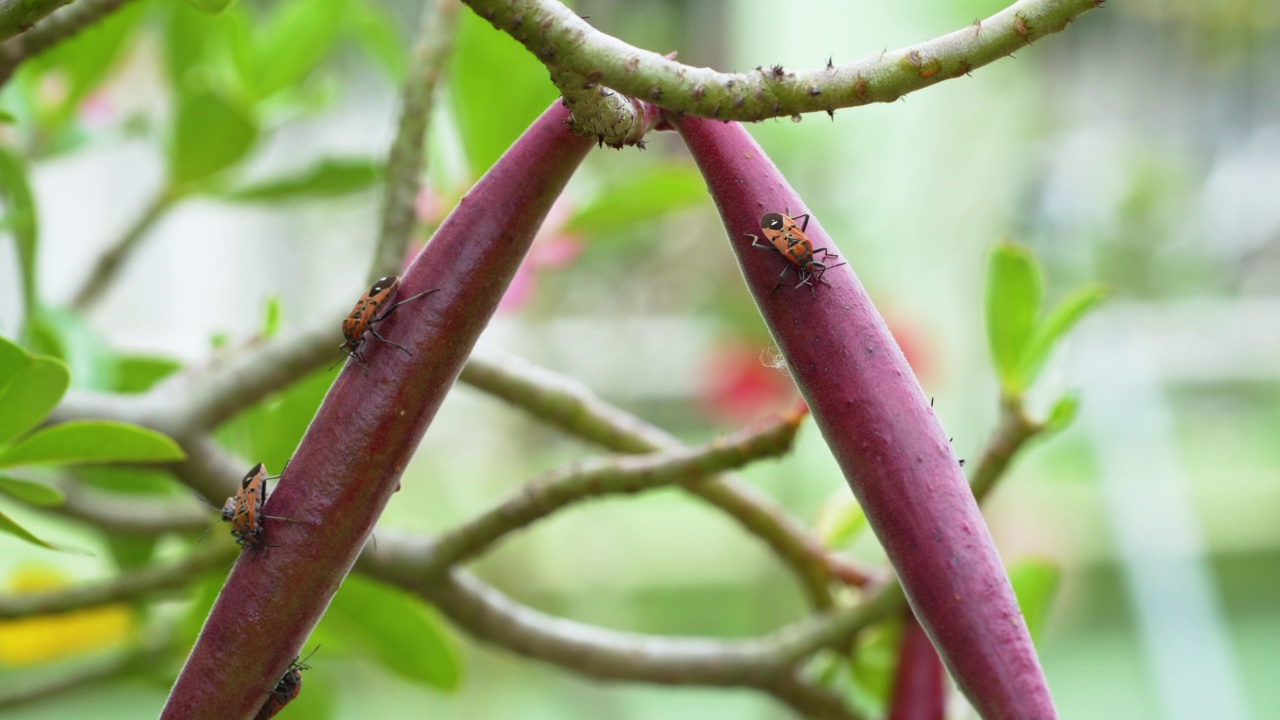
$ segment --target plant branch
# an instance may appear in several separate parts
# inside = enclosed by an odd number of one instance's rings
[[[979,501],[983,500],[1006,471],[1013,458],[1026,443],[1044,431],[1044,425],[1032,421],[1027,417],[1020,397],[1006,397],[1001,402],[1000,420],[994,436],[985,449],[969,481],[974,495]]]
[[[523,528],[569,505],[588,498],[610,494],[633,493],[671,485],[695,482],[710,473],[740,466],[763,457],[780,455],[789,449],[806,411],[801,407],[780,414],[764,426],[749,428],[700,446],[661,451],[641,456],[619,456],[590,459],[574,463],[535,479],[497,506],[438,538],[433,545],[433,564],[443,571],[454,564],[478,554],[512,531]]]
[[[100,257],[83,285],[74,297],[73,307],[82,312],[87,310],[98,301],[118,275],[127,259],[132,255],[154,225],[173,205],[181,197],[178,193],[167,187],[154,196],[137,219],[113,245]]]
[[[550,70],[551,79],[560,91],[571,112],[571,118],[567,126],[576,134],[595,139],[599,145],[620,149],[627,145],[634,145],[644,149],[644,135],[658,123],[661,114],[655,106],[613,91],[571,71],[552,66]]]
[[[865,716],[846,705],[840,697],[825,688],[801,678],[795,671],[790,671],[761,688],[792,708],[802,717],[823,720],[863,720]]]
[[[0,85],[6,83],[18,66],[26,60],[42,53],[55,45],[76,35],[89,26],[96,23],[131,0],[76,0],[71,6],[51,15],[31,29],[0,43]]]
[[[398,274],[416,225],[415,203],[426,161],[425,138],[432,108],[434,91],[452,49],[459,7],[457,0],[436,0],[425,5],[421,12],[420,26],[402,91],[400,123],[388,157],[381,230],[369,276],[370,283],[383,276]]]
[[[125,601],[135,600],[157,592],[183,588],[190,584],[193,579],[212,569],[229,565],[236,557],[239,548],[223,543],[196,551],[176,563],[160,566],[149,566],[126,571],[109,580],[63,589],[38,593],[18,594],[0,597],[0,619],[11,619],[63,613]]]
[[[638,453],[682,447],[679,439],[601,399],[582,383],[520,359],[498,353],[474,354],[459,379],[506,401],[577,436],[616,451]],[[735,519],[742,527],[763,540],[793,570],[815,606],[826,607],[832,603],[829,588],[833,575],[850,584],[862,586],[868,581],[868,574],[826,551],[821,542],[771,498],[732,476],[724,474],[685,488]]]
[[[673,112],[718,119],[748,121],[897,100],[905,94],[967,73],[1065,28],[1074,18],[1101,4],[1102,0],[1020,0],[985,20],[930,41],[874,55],[849,64],[791,73],[779,67],[735,74],[684,65],[653,52],[636,48],[597,30],[565,6],[553,0],[464,0],[476,13],[516,39],[548,66],[573,73],[589,82],[653,104]]]
[[[162,631],[151,635],[134,648],[85,668],[78,669],[70,674],[44,679],[30,681],[0,694],[0,709],[20,706],[48,698],[59,697],[65,693],[84,686],[123,675],[155,660],[171,642],[172,632]]]
[[[66,4],[71,0],[0,0],[0,41],[8,39],[31,29],[36,22],[44,18]]]
[[[90,524],[105,532],[138,535],[156,535],[170,533],[199,533],[205,531],[216,516],[196,503],[173,500],[162,500],[102,491],[81,482],[66,480],[57,485],[65,496],[63,503],[55,507],[43,508]]]

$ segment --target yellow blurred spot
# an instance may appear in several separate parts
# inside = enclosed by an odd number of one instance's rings
[[[0,622],[0,665],[15,667],[34,665],[122,644],[131,636],[135,628],[133,609],[126,605],[111,605],[67,613]],[[52,591],[71,585],[66,575],[48,568],[28,568],[17,571],[10,579],[8,589],[16,594]]]

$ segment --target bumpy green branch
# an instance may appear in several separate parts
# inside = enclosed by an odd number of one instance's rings
[[[948,79],[959,77],[1061,30],[1082,13],[1101,5],[1103,0],[1020,0],[1002,11],[971,26],[923,43],[881,53],[844,65],[794,72],[776,66],[738,75],[684,65],[652,52],[636,48],[596,30],[571,10],[553,0],[464,0],[476,13],[519,41],[549,67],[571,72],[595,86],[603,86],[670,111],[718,119],[748,121],[897,100],[904,95]]]
[[[419,31],[402,91],[400,124],[388,158],[381,229],[369,279],[370,283],[382,276],[399,274],[406,250],[416,225],[415,198],[421,186],[421,178],[425,164],[425,139],[433,102],[434,91],[452,50],[459,5],[456,0],[438,0],[423,7]]]
[[[504,502],[439,538],[435,544],[433,563],[442,569],[482,552],[510,532],[527,527],[542,518],[586,498],[610,494],[633,493],[676,484],[690,483],[718,471],[738,467],[763,457],[780,455],[789,449],[805,412],[801,409],[783,413],[767,425],[741,431],[700,446],[658,452],[642,456],[620,456],[588,459],[536,478]]]

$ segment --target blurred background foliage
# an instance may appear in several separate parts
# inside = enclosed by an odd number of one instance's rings
[[[1280,41],[1280,10],[1264,0],[1131,1],[1083,16],[1072,28],[991,66],[892,103],[751,126],[872,292],[963,457],[976,457],[993,429],[1007,372],[993,370],[983,329],[984,272],[993,241],[1014,236],[1043,261],[1050,307],[1088,281],[1103,280],[1113,296],[1063,351],[1049,357],[1031,405],[1042,414],[1070,388],[1081,400],[1077,425],[1024,456],[985,507],[994,534],[1016,578],[1063,718],[1280,718],[1276,691],[1280,525],[1277,369],[1280,365],[1280,213],[1271,195],[1280,182],[1280,99],[1265,90]],[[17,252],[0,252],[0,334],[67,365],[71,387],[140,392],[176,369],[328,316],[337,322],[360,292],[377,225],[379,176],[393,131],[416,3],[393,0],[139,0],[21,68],[0,94],[4,226]],[[701,181],[676,138],[655,134],[646,153],[597,151],[554,211],[483,341],[580,379],[605,397],[695,442],[734,428],[790,401],[791,382],[770,364],[771,345],[731,258]],[[803,599],[782,567],[724,518],[681,493],[664,492],[588,504],[558,516],[477,563],[482,576],[533,607],[581,621],[643,632],[738,636],[764,632],[803,613]],[[771,700],[747,692],[599,684],[460,640],[428,607],[353,576],[307,646],[321,645],[290,717],[787,718]],[[809,69],[937,36],[1001,9],[1001,1],[771,4],[754,0],[584,0],[570,4],[601,30],[690,64],[735,71],[769,63]],[[217,570],[199,588],[155,603],[0,624],[0,693],[163,643],[131,672],[5,712],[6,718],[135,717],[156,713],[223,577]],[[434,533],[478,512],[526,478],[592,450],[464,386],[446,401],[381,525]],[[423,237],[556,94],[544,69],[515,42],[464,10],[455,53],[430,131],[428,184],[418,199]],[[190,550],[195,537],[114,537],[34,508],[12,486],[0,487],[0,511],[31,532],[96,554],[59,554],[4,536],[0,578],[7,592],[72,585]],[[864,562],[880,559],[817,432],[805,427],[794,453],[743,474]],[[228,448],[280,470],[335,375],[318,372],[228,423],[217,434]],[[846,683],[861,705],[881,703],[895,652],[892,627],[868,634]],[[95,467],[76,474],[106,492],[184,498],[191,494],[163,473]],[[132,236],[137,239],[115,282],[87,303],[76,299],[101,255]],[[230,542],[218,527],[203,544]]]

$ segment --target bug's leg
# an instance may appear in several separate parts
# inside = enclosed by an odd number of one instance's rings
[[[364,370],[367,375],[370,369],[366,359],[361,351],[362,350],[354,350],[351,355]]]
[[[378,322],[384,319],[400,306],[440,290],[442,288],[435,288],[424,291],[397,303],[391,306],[380,315],[374,318],[373,322]]]
[[[752,247],[768,251],[771,250],[777,250],[771,244],[761,244],[759,241],[759,237],[750,233],[743,233],[753,239]]]
[[[781,283],[782,279],[790,268],[789,264],[785,267],[784,267],[782,272],[779,276],[774,286],[769,293],[771,294],[777,290]]]
[[[806,213],[798,216],[792,217],[792,221],[797,221],[801,218],[804,218],[804,221],[800,228],[802,233],[807,229],[807,225],[809,220],[810,215]]]
[[[370,329],[370,334],[377,339],[384,343],[395,347],[402,350],[407,354],[412,355],[413,353],[407,348],[397,343],[386,339],[379,334],[378,334],[376,330]]]
[[[815,255],[819,252],[824,253],[825,257],[824,259],[837,258],[840,256],[830,252],[827,248],[823,247],[824,248],[816,248],[812,251]]]

